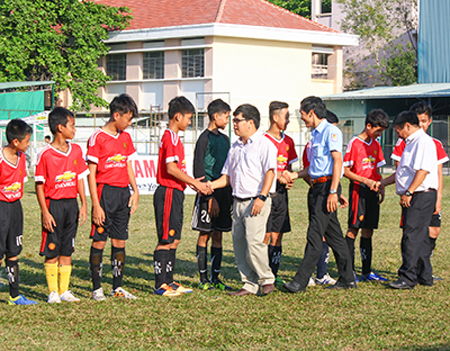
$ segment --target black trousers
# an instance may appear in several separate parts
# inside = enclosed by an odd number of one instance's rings
[[[430,191],[417,194],[414,194],[411,200],[411,207],[403,209],[403,233],[401,245],[402,257],[403,264],[398,271],[399,278],[409,285],[414,286],[418,283],[431,286],[433,283],[432,272],[432,268],[430,260],[431,253],[430,249],[429,230],[429,225],[434,211],[436,200],[436,191]]]
[[[326,206],[331,184],[331,180],[326,181],[328,182],[313,185],[309,190],[308,195],[309,225],[307,232],[307,244],[303,260],[294,278],[295,281],[299,283],[302,289],[306,289],[310,277],[313,272],[321,254],[324,235],[328,245],[332,248],[338,268],[340,276],[339,280],[346,284],[354,281],[351,262],[351,257],[340,226],[337,216],[337,211],[332,213],[328,212]],[[340,196],[341,189],[339,185],[338,192]]]

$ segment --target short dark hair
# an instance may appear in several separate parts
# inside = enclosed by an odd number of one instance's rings
[[[74,118],[74,114],[72,112],[65,108],[61,107],[55,107],[49,115],[48,119],[48,123],[51,131],[53,135],[56,135],[57,131],[57,126],[61,124],[61,125],[66,126],[69,119],[70,118]]]
[[[372,109],[367,115],[365,121],[365,125],[371,124],[372,127],[377,127],[388,128],[389,126],[389,118],[385,111],[381,109]]]
[[[327,122],[332,124],[336,123],[336,125],[339,121],[339,120],[336,114],[335,114],[331,111],[327,109],[326,112],[326,118]]]
[[[273,122],[273,116],[275,112],[280,110],[284,108],[288,108],[290,106],[285,102],[275,101],[271,101],[269,105],[269,119],[272,124]]]
[[[423,114],[425,114],[430,118],[432,114],[432,110],[431,106],[423,101],[421,101],[416,103],[411,106],[410,111],[414,112],[418,115]]]
[[[259,129],[260,123],[260,113],[258,109],[254,106],[249,104],[244,104],[239,106],[238,107],[233,113],[233,116],[238,116],[236,115],[242,114],[243,118],[248,121],[253,119],[256,129]]]
[[[403,111],[397,115],[393,122],[393,125],[399,127],[403,129],[406,123],[411,123],[409,124],[419,126],[419,121],[416,113],[411,111]]]
[[[125,93],[118,96],[117,96],[111,101],[110,106],[110,116],[112,117],[115,112],[117,112],[121,115],[132,112],[133,117],[137,117],[138,115],[138,109],[136,104],[132,97]]]
[[[215,113],[226,113],[231,111],[231,108],[229,104],[225,102],[221,99],[217,99],[209,103],[207,108],[209,119],[212,121]]]
[[[8,143],[11,144],[13,140],[17,139],[20,143],[29,133],[31,135],[33,131],[31,127],[27,123],[20,119],[12,119],[8,124],[6,128],[6,135]]]
[[[195,113],[195,109],[193,105],[186,97],[182,96],[180,96],[173,98],[169,103],[169,107],[168,111],[169,119],[173,119],[174,117],[177,113],[181,113],[182,115],[189,114],[193,114]]]
[[[44,139],[46,140],[47,139],[51,140],[51,136],[50,135],[46,135]]]
[[[301,111],[308,113],[312,110],[313,110],[317,117],[320,119],[326,118],[327,114],[326,110],[327,112],[326,106],[324,102],[321,98],[314,96],[309,96],[301,101]]]

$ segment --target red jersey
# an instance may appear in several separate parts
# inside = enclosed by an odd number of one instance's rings
[[[14,202],[22,198],[23,194],[23,190],[24,184],[27,180],[26,165],[26,157],[24,153],[18,151],[18,157],[17,164],[13,165],[9,162],[3,157],[3,147],[0,151],[0,201],[7,202]]]
[[[78,197],[78,180],[86,177],[89,171],[83,157],[81,147],[78,145],[67,142],[69,147],[67,153],[58,150],[49,144],[39,153],[37,160],[35,175],[35,182],[40,182],[44,183],[44,191],[45,197],[56,200],[63,199],[70,199]]]
[[[381,146],[376,140],[371,139],[369,143],[357,137],[353,137],[348,144],[347,147],[343,162],[344,167],[349,167],[350,171],[362,177],[377,181],[381,179],[381,175],[377,173],[377,168],[384,166],[386,163]]]
[[[438,139],[432,138],[435,144],[437,153],[438,165],[446,162],[450,160],[446,153],[441,142]],[[398,139],[398,140],[392,153],[391,158],[399,162],[400,160],[406,145],[404,139]]]
[[[163,186],[177,189],[183,192],[186,187],[186,183],[179,180],[168,174],[167,169],[167,163],[172,162],[176,162],[178,168],[182,171],[187,174],[184,147],[178,134],[169,129],[166,129],[162,137],[159,149],[159,153],[157,175],[157,183]]]
[[[277,149],[277,171],[282,172],[288,169],[288,166],[297,161],[298,157],[295,149],[295,145],[293,139],[283,133],[281,139],[278,140],[266,132],[264,135],[274,144]]]
[[[311,141],[309,141],[305,147],[303,152],[302,159],[303,165],[303,169],[309,167],[310,163],[309,159],[308,158],[308,150],[310,149],[311,145]]]
[[[127,166],[127,162],[133,160],[137,155],[131,137],[127,132],[118,130],[117,135],[112,135],[101,129],[97,129],[88,141],[87,160],[97,164],[96,182],[99,184],[105,184],[117,187],[127,187],[129,184],[129,178]]]

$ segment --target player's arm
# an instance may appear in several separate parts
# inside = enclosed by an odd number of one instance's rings
[[[331,151],[331,155],[333,160],[333,165],[332,178],[331,183],[330,190],[337,190],[339,185],[342,167],[342,156],[341,152],[337,151]],[[338,193],[333,194],[329,193],[327,200],[327,210],[330,212],[335,212],[338,207]]]
[[[411,193],[414,193],[417,188],[422,184],[429,172],[421,169],[417,171],[413,180],[407,190]],[[403,194],[400,199],[400,205],[404,207],[410,207],[410,203],[412,198],[412,196],[407,196]]]
[[[380,204],[384,201],[385,193],[385,189],[383,183],[382,184],[383,178],[381,172],[381,167],[377,168],[377,172],[380,176],[381,177],[379,181],[380,185],[378,190],[378,194],[379,198],[378,204]]]
[[[228,175],[227,174],[223,174],[220,178],[211,182],[208,182],[208,185],[212,190],[220,188],[224,188],[226,186],[230,185],[230,180]]]
[[[269,169],[266,173],[264,178],[262,187],[260,193],[261,195],[268,196],[272,184],[275,177],[275,174],[274,169]],[[264,205],[264,201],[259,198],[256,198],[253,203],[251,214],[251,215],[255,216],[260,214]]]
[[[79,215],[79,221],[82,226],[85,222],[87,218],[87,204],[85,192],[84,179],[82,179],[84,178],[78,179],[78,192],[81,204]]]
[[[97,171],[97,164],[89,161],[88,166],[90,172],[88,176],[88,184],[91,197],[92,207],[92,220],[94,224],[98,226],[102,226],[106,218],[105,213],[100,204],[97,191],[96,175]]]
[[[132,209],[130,209],[130,215],[133,215],[136,211],[138,206],[139,198],[139,194],[134,172],[132,166],[131,161],[127,161],[127,168],[129,180],[129,183],[133,191],[133,193],[130,197],[128,205],[128,207]]]
[[[200,180],[204,178],[195,179],[191,177],[182,171],[177,166],[176,162],[167,162],[166,165],[168,174],[177,179],[183,182],[184,182],[190,186],[194,189],[204,194],[209,194],[210,192],[207,186],[207,183],[205,183]]]
[[[207,182],[206,175],[206,171],[204,163],[205,158],[208,147],[209,140],[203,134],[197,141],[194,153],[193,170],[193,174],[195,179],[201,179],[202,182]],[[213,205],[213,199],[212,195],[206,195],[206,199],[208,199],[209,207],[211,210],[212,206],[215,210],[218,206]],[[204,194],[199,194],[202,195]]]
[[[281,183],[286,184],[293,182],[295,179],[308,177],[309,175],[308,173],[309,167],[306,168],[298,172],[291,172],[286,170],[282,172],[282,176],[280,180]]]
[[[381,184],[379,181],[377,181],[363,177],[351,171],[349,166],[345,166],[347,167],[344,167],[344,176],[350,180],[365,184],[371,190],[377,192]]]
[[[44,184],[41,182],[36,182],[36,192],[39,205],[41,210],[42,218],[42,224],[45,230],[49,232],[54,232],[53,228],[56,227],[56,223],[53,217],[50,213],[48,209],[46,204],[46,200],[44,190]]]
[[[434,214],[438,214],[441,210],[442,205],[442,201],[443,191],[442,193],[443,185],[443,167],[442,163],[438,165],[438,184],[437,197]]]

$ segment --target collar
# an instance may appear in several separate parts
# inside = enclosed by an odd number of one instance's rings
[[[253,135],[248,138],[247,143],[247,144],[251,144],[255,142],[263,136],[262,132],[256,131]],[[244,145],[241,138],[240,139],[239,137],[238,142],[240,145]]]
[[[419,130],[413,133],[408,137],[405,139],[405,143],[408,144],[412,143],[412,142],[420,137],[425,133],[422,128],[419,128]]]
[[[326,125],[330,125],[324,117],[317,127],[313,129],[311,133],[318,134],[322,132],[328,126]]]

